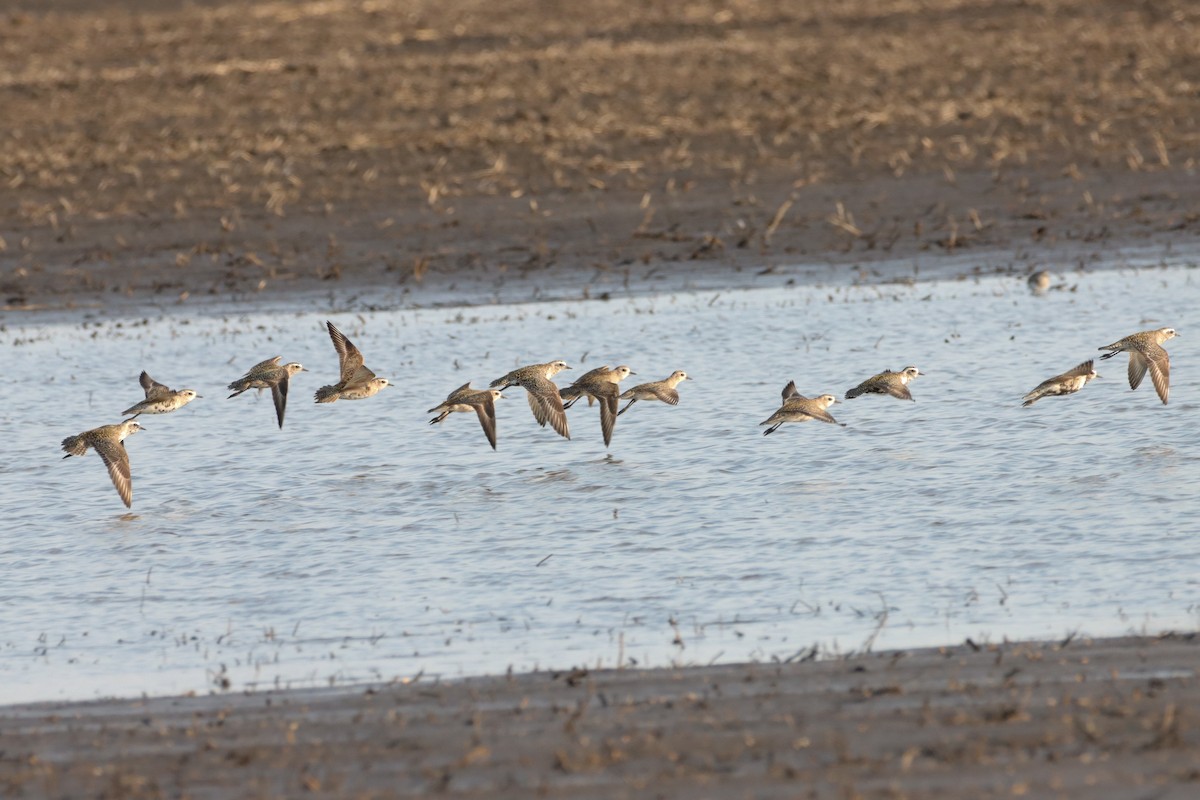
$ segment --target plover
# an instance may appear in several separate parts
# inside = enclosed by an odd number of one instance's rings
[[[1090,380],[1099,377],[1094,368],[1092,360],[1089,360],[1068,371],[1042,382],[1033,390],[1026,394],[1022,406],[1030,406],[1043,397],[1061,396],[1075,393],[1081,390]]]
[[[131,419],[117,424],[107,425],[65,438],[62,442],[62,450],[68,454],[63,457],[84,456],[89,447],[95,449],[107,468],[112,482],[124,504],[127,508],[131,507],[132,495],[132,486],[130,465],[127,452],[123,444],[123,440],[134,433],[145,429],[137,422]]]
[[[262,389],[271,389],[280,429],[283,425],[290,378],[299,371],[307,371],[301,364],[293,362],[281,366],[281,356],[277,356],[254,365],[244,376],[228,385],[233,392],[228,398],[235,397],[251,388]]]
[[[320,403],[331,403],[341,399],[348,400],[363,399],[374,395],[390,384],[387,379],[377,378],[374,372],[365,366],[361,352],[331,322],[327,321],[327,329],[339,358],[340,370],[339,382],[333,385],[320,387],[315,394],[315,402]]]
[[[606,365],[585,373],[570,386],[559,391],[564,401],[564,408],[568,408],[583,396],[587,396],[589,407],[594,400],[599,401],[602,435],[606,448],[610,444],[619,404],[619,382],[633,373],[628,366],[622,365],[612,369]]]
[[[490,387],[502,390],[518,385],[526,389],[528,402],[532,412],[539,425],[545,427],[548,422],[555,431],[565,438],[570,438],[567,420],[558,387],[549,379],[559,372],[566,369],[572,369],[564,362],[559,360],[543,364],[535,364],[519,368],[491,382]]]
[[[1051,276],[1049,272],[1045,270],[1040,270],[1033,273],[1028,277],[1027,283],[1030,289],[1034,294],[1039,295],[1043,294],[1051,287]]]
[[[632,387],[621,394],[619,399],[629,399],[628,403],[618,412],[618,416],[626,411],[635,402],[639,400],[651,401],[655,400],[664,402],[671,405],[677,405],[679,401],[679,395],[676,387],[684,380],[693,380],[683,371],[675,371],[666,379],[659,381],[645,383]]]
[[[164,414],[177,410],[199,396],[194,390],[188,389],[173,391],[166,386],[153,380],[146,371],[142,371],[139,378],[140,383],[144,390],[145,396],[144,400],[125,410],[122,414],[134,418],[141,414]]]
[[[914,366],[907,366],[898,372],[886,370],[867,379],[857,386],[846,392],[845,399],[852,399],[867,393],[887,394],[900,399],[913,400],[907,384],[919,376],[925,375]]]
[[[1179,335],[1173,327],[1161,329],[1139,332],[1125,337],[1114,343],[1097,349],[1111,351],[1103,355],[1100,359],[1108,359],[1123,351],[1129,353],[1128,378],[1131,389],[1137,389],[1148,369],[1158,395],[1164,405],[1168,403],[1170,366],[1168,352],[1162,347],[1162,343]]]
[[[782,406],[766,420],[759,424],[770,426],[763,434],[768,436],[786,422],[803,422],[813,419],[833,424],[841,425],[825,409],[839,401],[832,395],[827,394],[811,399],[802,395],[796,390],[794,382],[789,382],[782,392],[784,402]]]
[[[435,418],[430,420],[430,425],[440,423],[450,414],[456,412],[476,412],[482,428],[493,450],[496,450],[496,432],[495,401],[503,398],[502,391],[494,389],[472,389],[469,382],[450,393],[442,403],[426,412],[439,414]]]

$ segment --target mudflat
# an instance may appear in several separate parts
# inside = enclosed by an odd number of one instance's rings
[[[1105,248],[1192,249],[1200,224],[1196,155],[1200,150],[1200,7],[1190,2],[885,0],[731,1],[600,0],[567,6],[542,0],[321,0],[290,2],[16,0],[0,16],[0,310],[143,307],[213,298],[253,304],[324,289],[405,290],[416,304],[432,282],[452,293],[461,279],[581,288],[595,274],[646,287],[652,276],[727,278],[806,266],[805,279],[873,280],[877,263],[902,261],[927,273],[1083,268]],[[1193,636],[957,647],[829,661],[526,675],[352,689],[14,706],[0,709],[0,795],[7,797],[382,797],[436,794],[467,797],[1194,797],[1200,790],[1199,649]]]
[[[1195,158],[1200,149],[1200,61],[1194,58],[1200,8],[1183,0],[1133,4],[1120,0],[1017,2],[871,0],[640,2],[604,0],[565,7],[545,0],[368,0],[303,2],[136,0],[17,0],[0,15],[0,308],[17,309],[280,296],[299,289],[404,287],[417,303],[430,277],[453,289],[457,276],[582,284],[581,274],[687,277],[819,265],[821,278],[872,279],[871,263],[904,258],[935,274],[949,252],[958,271],[1086,267],[1089,255],[1110,247],[1194,243],[1200,217]]]
[[[736,665],[680,669],[575,671],[331,690],[0,707],[0,793],[7,798],[317,797],[366,798],[417,796],[482,797],[876,798],[989,797],[1187,798],[1200,791],[1200,640],[1192,635],[979,646],[973,643],[943,649],[867,654],[841,660]]]

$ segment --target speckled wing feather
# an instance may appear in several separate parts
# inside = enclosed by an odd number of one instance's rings
[[[1144,378],[1149,366],[1149,362],[1139,350],[1129,350],[1128,378],[1129,384],[1131,389],[1137,389]]]
[[[106,466],[113,484],[126,507],[131,507],[132,491],[131,471],[127,451],[121,442],[104,439],[95,439],[91,444],[102,459]]]
[[[1159,397],[1163,404],[1167,404],[1169,393],[1169,381],[1170,367],[1168,354],[1162,347],[1155,345],[1145,354],[1146,363],[1148,363],[1152,381]]]
[[[679,401],[679,395],[677,390],[663,385],[658,385],[651,389],[652,393],[661,401],[671,405],[678,405]]]
[[[908,386],[898,381],[885,383],[883,390],[890,395],[897,398],[914,401]]]
[[[845,399],[853,399],[858,397],[865,393],[873,391],[877,391],[874,387],[878,376],[874,376],[866,380],[846,392]]]
[[[557,386],[545,377],[527,381],[524,385],[530,407],[536,420],[543,428],[548,422],[557,433],[565,438],[570,439],[568,423]]]
[[[144,390],[146,400],[155,400],[169,396],[172,391],[166,386],[153,380],[146,371],[142,371],[139,377],[139,381]]]
[[[782,391],[782,398],[785,403],[790,399],[794,397],[799,398],[804,398],[804,396],[798,392],[794,380],[786,385]]]
[[[346,388],[357,379],[363,366],[363,356],[356,346],[352,344],[332,322],[327,321],[327,329],[339,358],[340,368],[340,388]],[[368,377],[361,379],[367,382],[374,377],[374,373],[366,370]]]

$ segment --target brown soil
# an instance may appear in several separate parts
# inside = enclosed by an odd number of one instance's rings
[[[1193,247],[1200,220],[1195,158],[1200,151],[1200,6],[1183,0],[994,0],[719,0],[598,0],[566,6],[544,0],[319,0],[287,2],[19,0],[0,16],[0,307],[21,308],[258,295],[285,297],[301,289],[407,287],[418,294],[435,278],[519,276],[570,284],[584,274],[708,276],[809,264],[831,279],[864,279],[840,266],[963,253],[970,268],[1028,270],[1036,263],[1073,264],[1115,244]]]
[[[485,798],[996,798],[1000,797],[1189,798],[1200,795],[1200,639],[1171,637],[891,652],[838,661],[638,671],[576,672],[374,688],[0,708],[0,794],[7,798],[368,798],[433,796]]]

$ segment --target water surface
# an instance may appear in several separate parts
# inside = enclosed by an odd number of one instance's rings
[[[0,422],[7,443],[1,471],[0,702],[455,676],[525,669],[783,659],[877,647],[1193,628],[1198,619],[1200,438],[1195,421],[1200,385],[1191,342],[1200,336],[1200,273],[1183,265],[1063,274],[1064,288],[1036,298],[1012,277],[872,287],[790,287],[664,294],[622,299],[353,313],[319,307],[252,315],[170,314],[79,325],[8,316],[0,341],[6,352]],[[535,425],[519,389],[498,405],[499,452],[491,452],[473,416],[457,415],[434,427],[423,412],[468,379],[480,386],[518,365],[559,357],[582,371],[603,363],[629,363],[640,382],[688,370],[679,407],[640,402],[618,421],[611,449],[601,442],[597,410],[581,403],[570,411],[571,442]],[[64,436],[119,419],[119,411],[141,398],[136,376],[143,367],[164,384],[197,389],[204,397],[174,415],[142,418],[148,430],[127,441],[134,475],[134,513],[126,515],[96,455],[63,461],[57,445]],[[1100,378],[1076,395],[1021,408],[1022,394],[1129,332],[1168,325],[1182,332],[1172,343],[1172,403],[1162,407],[1149,384],[1130,392],[1123,357],[1099,363]],[[913,363],[928,374],[913,385],[915,404],[872,395],[830,409],[847,428],[808,422],[760,435],[789,378],[806,394],[842,393],[874,372]],[[398,384],[371,400],[314,406],[311,392],[336,376],[336,357],[322,326],[330,318],[364,351],[369,366]],[[277,430],[269,395],[225,399],[224,385],[274,354],[309,366],[294,382],[285,429]]]

